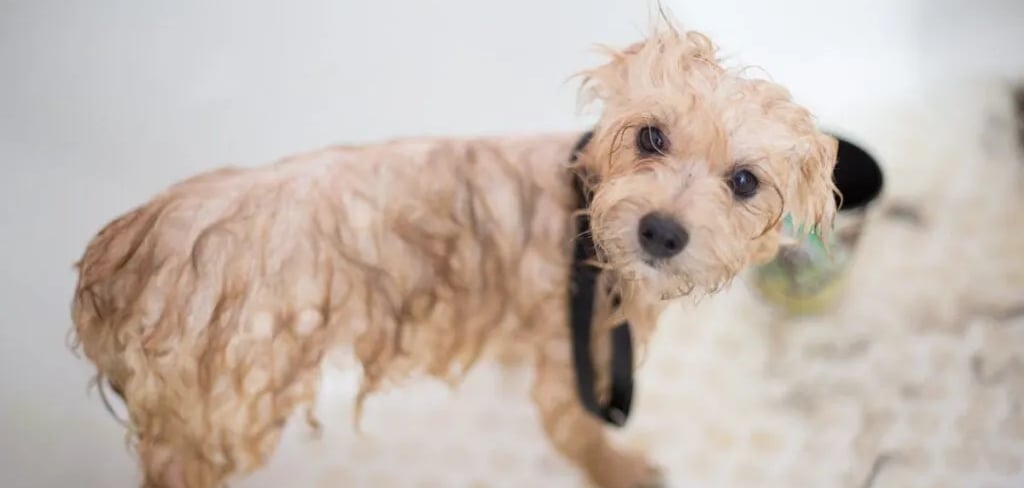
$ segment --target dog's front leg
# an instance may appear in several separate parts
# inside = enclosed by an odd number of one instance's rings
[[[545,432],[558,451],[583,470],[591,482],[602,488],[651,488],[663,486],[661,475],[642,455],[621,450],[613,446],[600,421],[585,411],[576,396],[574,371],[567,336],[561,344],[550,345],[540,354],[532,393],[533,399],[539,411]]]

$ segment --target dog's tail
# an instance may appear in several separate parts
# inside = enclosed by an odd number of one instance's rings
[[[108,387],[119,399],[123,405],[126,402],[123,390],[112,381],[99,374],[95,379],[94,382],[102,402],[105,408],[112,418],[123,427],[130,430],[131,426],[130,422],[117,413],[106,391]]]
[[[96,374],[90,383],[90,387],[96,387],[106,410],[122,425],[130,428],[130,422],[117,412],[107,389],[113,392],[122,402],[126,402],[124,387],[128,377],[120,352],[124,340],[119,329],[125,315],[124,299],[139,292],[141,283],[129,281],[122,277],[129,274],[120,272],[132,257],[137,255],[142,242],[155,223],[154,213],[142,207],[115,220],[102,229],[90,242],[82,258],[74,265],[79,275],[71,310],[71,317],[74,325],[69,334],[69,345],[76,354],[80,351],[98,368]]]

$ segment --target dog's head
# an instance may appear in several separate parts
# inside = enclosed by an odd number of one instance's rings
[[[742,71],[726,69],[716,59],[715,48],[706,36],[669,27],[657,29],[651,38],[622,50],[610,50],[610,62],[583,73],[585,99],[600,101],[604,107],[594,134],[579,160],[591,183],[590,216],[594,240],[608,266],[663,298],[716,291],[749,264],[771,259],[778,249],[782,218],[788,214],[806,230],[829,231],[836,211],[832,174],[836,159],[836,140],[819,131],[809,111],[794,103],[786,89],[769,81],[744,77]]]

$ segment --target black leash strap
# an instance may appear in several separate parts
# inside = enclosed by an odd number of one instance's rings
[[[627,321],[617,325],[611,332],[610,397],[607,405],[599,405],[595,391],[595,370],[591,348],[591,334],[597,284],[601,269],[589,263],[597,256],[590,228],[590,217],[583,211],[576,219],[576,233],[570,281],[570,322],[572,338],[572,349],[578,396],[585,409],[597,417],[612,425],[623,427],[629,416],[633,393],[633,349],[630,325]],[[579,210],[585,210],[590,206],[585,187],[584,176],[576,171],[573,180]],[[572,161],[576,160],[579,152],[583,150],[592,136],[592,131],[582,136],[573,152]],[[618,307],[619,299],[612,299],[612,305]]]

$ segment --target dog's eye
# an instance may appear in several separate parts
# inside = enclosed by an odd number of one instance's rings
[[[667,141],[660,129],[653,126],[645,126],[637,132],[636,144],[639,151],[645,155],[656,154],[663,154],[667,147]]]
[[[736,197],[745,199],[753,196],[758,190],[759,182],[755,175],[746,169],[742,169],[733,173],[729,180],[729,186]]]

